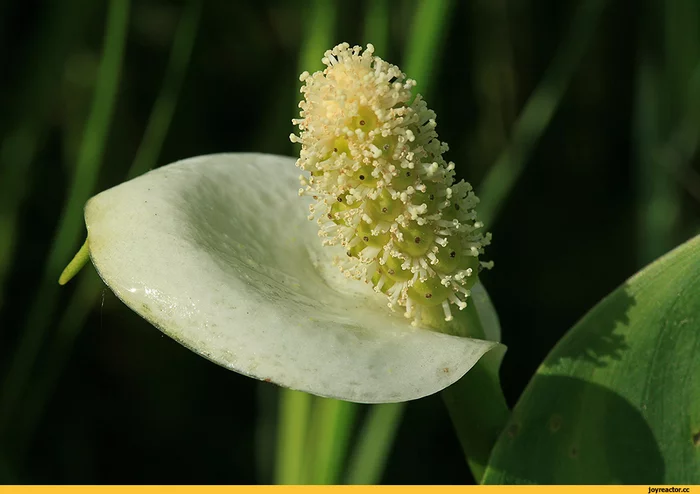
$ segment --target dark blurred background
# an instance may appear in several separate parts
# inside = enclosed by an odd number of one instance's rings
[[[227,151],[252,151],[293,155],[298,151],[289,142],[301,71],[318,69],[323,51],[340,42],[376,44],[376,54],[399,66],[413,78],[438,116],[438,133],[451,147],[447,156],[483,199],[483,215],[495,239],[487,255],[497,266],[482,277],[500,315],[507,352],[501,375],[507,399],[513,405],[534,371],[558,339],[593,305],[642,266],[698,232],[700,221],[700,180],[697,152],[700,123],[700,3],[695,0],[413,0],[346,2],[328,0],[186,1],[0,0],[0,483],[271,483],[277,389],[222,369],[176,344],[122,305],[87,266],[66,288],[55,284],[59,273],[85,238],[80,209],[87,197],[156,166],[197,155]],[[381,482],[398,484],[460,484],[473,482],[439,395],[408,403]]]

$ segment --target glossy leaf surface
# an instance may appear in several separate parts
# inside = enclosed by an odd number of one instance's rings
[[[547,358],[524,392],[494,450],[485,477],[485,483],[628,484],[700,484],[700,237],[696,237],[647,267],[597,305],[564,337]]]

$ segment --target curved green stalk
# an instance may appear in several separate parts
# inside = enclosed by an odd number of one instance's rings
[[[304,474],[305,444],[307,435],[308,421],[312,396],[303,392],[280,388],[280,402],[278,426],[278,439],[276,456],[277,460],[275,467],[275,483],[279,485],[296,485],[304,483]]]
[[[577,67],[587,48],[606,4],[608,0],[591,0],[582,2],[574,17],[573,24],[546,71],[544,76],[525,105],[513,128],[511,142],[498,158],[478,188],[481,201],[479,207],[479,215],[484,224],[491,226],[496,218],[507,197],[522,173],[533,150],[551,121],[560,103]]]
[[[346,483],[354,485],[372,485],[379,484],[406,406],[404,402],[371,406],[359,435],[358,443],[349,462]]]
[[[37,295],[31,306],[28,319],[16,350],[13,355],[0,397],[0,437],[4,436],[21,393],[26,387],[44,337],[57,305],[58,286],[56,280],[63,268],[66,259],[71,257],[82,231],[82,207],[93,192],[102,160],[106,138],[114,109],[128,24],[129,1],[111,0],[109,7],[103,53],[90,114],[81,146],[77,164],[68,195],[49,254]]]
[[[504,347],[487,352],[467,374],[454,384],[441,392],[443,398],[470,468],[477,482],[481,481],[492,450],[510,415],[500,384],[498,373]],[[470,328],[471,337],[484,338],[481,322],[473,303],[464,310],[469,321],[465,326]]]
[[[357,404],[339,400],[321,398],[317,398],[312,415],[314,426],[309,438],[309,459],[307,466],[309,473],[306,483],[327,485],[332,484],[337,484],[340,480],[341,469],[347,453],[347,448],[354,418],[358,408]]]
[[[173,118],[175,108],[189,64],[198,29],[202,6],[202,0],[190,0],[184,10],[175,35],[161,89],[150,115],[142,142],[127,174],[127,179],[133,178],[155,167]],[[81,331],[92,308],[97,302],[102,292],[103,283],[96,273],[92,272],[81,277],[58,324],[55,337],[48,349],[41,376],[32,387],[22,419],[19,424],[18,443],[26,447],[31,439],[46,403],[53,391],[64,366],[70,355],[73,343]]]

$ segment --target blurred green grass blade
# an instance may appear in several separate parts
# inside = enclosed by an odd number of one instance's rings
[[[355,416],[359,408],[357,404],[344,401],[324,398],[315,398],[313,407],[311,431],[309,435],[310,443],[308,450],[309,460],[306,465],[310,472],[304,483],[319,485],[326,485],[337,484],[340,480],[343,465],[346,458],[349,440]]]
[[[72,256],[82,236],[82,207],[94,190],[116,98],[128,23],[129,1],[110,0],[103,52],[91,110],[86,127],[75,172],[50,251],[39,288],[30,308],[27,321],[11,361],[0,395],[0,437],[4,437],[21,393],[25,390],[43,340],[57,306],[58,278],[65,264]]]
[[[323,68],[321,60],[325,51],[330,49],[334,46],[335,26],[337,19],[337,6],[335,0],[312,0],[308,17],[305,23],[305,35],[300,48],[300,53],[298,65],[298,75],[305,71],[312,73]],[[295,96],[295,106],[299,99],[298,92]],[[300,83],[296,86],[300,87]]]
[[[104,285],[95,272],[91,271],[80,277],[69,302],[58,323],[55,336],[51,341],[40,376],[32,387],[19,426],[17,443],[25,448],[29,445],[45,407],[53,392],[72,351],[73,343],[84,326],[91,310],[99,299]],[[175,108],[185,76],[187,72],[201,17],[202,0],[190,0],[185,7],[175,35],[161,89],[151,112],[143,139],[136,156],[127,174],[127,179],[133,178],[155,167],[173,118]]]
[[[70,357],[73,344],[79,333],[83,328],[92,309],[103,294],[104,286],[95,269],[88,269],[80,276],[76,287],[59,321],[55,336],[45,358],[42,363],[41,371],[33,381],[26,398],[22,403],[22,412],[20,417],[14,417],[13,438],[13,457],[16,464],[20,464],[25,459],[27,451],[31,446],[34,434],[60,378],[63,370]]]
[[[384,59],[388,59],[390,25],[389,18],[389,4],[388,0],[374,0],[367,5],[367,10],[365,15],[364,30],[363,36],[365,45],[369,43],[373,44],[375,48],[375,53],[380,57]]]
[[[402,68],[409,78],[417,81],[416,92],[425,96],[429,93],[436,74],[436,62],[443,60],[439,54],[445,38],[450,14],[455,2],[451,0],[419,0],[413,19]]]
[[[280,397],[278,427],[278,439],[276,457],[277,461],[275,467],[275,485],[296,485],[304,483],[304,460],[306,452],[306,442],[312,396],[309,394],[280,387],[279,393]]]
[[[451,0],[419,0],[414,15],[405,53],[404,70],[409,77],[417,80],[417,91],[424,95],[428,93],[432,83],[435,79],[436,62],[441,58],[438,54],[441,49],[445,39],[445,34],[450,14],[455,2]]]
[[[256,468],[256,485],[268,485],[274,483],[276,437],[278,412],[278,387],[261,381],[256,387],[257,401],[257,411],[255,421],[255,443],[254,448]]]
[[[682,113],[689,80],[692,76],[693,70],[700,59],[700,3],[695,0],[676,0],[671,2],[662,2],[663,10],[665,42],[665,68],[667,83],[666,87],[672,100],[668,103],[673,106],[675,116]]]
[[[659,74],[657,68],[643,55],[637,68],[634,126],[636,149],[638,200],[638,264],[642,265],[663,251],[669,242],[669,237],[677,221],[679,212],[677,203],[674,199],[674,185],[672,175],[658,165],[657,152],[661,147],[660,127]]]
[[[201,16],[202,0],[194,0],[187,3],[182,14],[175,36],[162,86],[149,119],[143,139],[128,173],[127,179],[131,179],[157,166],[157,161],[174,115],[176,106],[189,64]]]
[[[691,76],[685,101],[684,115],[679,123],[665,143],[657,157],[661,166],[665,166],[674,176],[679,186],[683,188],[700,203],[700,175],[692,167],[692,161],[697,152],[700,141],[700,61],[698,61]]]
[[[479,196],[481,200],[479,207],[479,218],[487,225],[492,225],[504,203],[522,173],[533,150],[551,121],[588,46],[608,0],[587,0],[580,3],[570,28],[541,80],[526,103],[514,126],[510,143],[490,169],[479,187]]]
[[[530,32],[533,27],[526,10],[519,13],[517,26],[511,26],[510,18],[512,14],[513,5],[504,0],[471,2],[471,8],[467,14],[470,18],[463,28],[469,30],[470,64],[468,77],[473,88],[474,107],[475,112],[466,141],[461,161],[469,164],[469,175],[478,174],[482,175],[506,146],[517,114],[516,102],[517,98],[516,92],[518,70],[515,65],[515,52],[518,48],[513,43],[511,31],[515,29],[519,32]]]
[[[66,59],[86,25],[94,3],[83,0],[74,0],[70,2],[50,2],[38,28],[38,34],[32,48],[27,55],[19,80],[12,107],[3,109],[2,119],[6,119],[2,126],[7,132],[0,143],[0,310],[4,300],[3,289],[15,249],[20,208],[25,198],[31,174],[31,165],[50,126],[49,116],[55,107],[53,103],[59,90],[56,80],[60,79]]]
[[[279,414],[277,440],[277,449],[275,469],[275,483],[285,485],[303,483],[310,472],[310,466],[305,463],[308,425],[312,399],[310,394],[279,388]],[[337,6],[335,0],[312,0],[305,22],[304,37],[301,44],[297,69],[297,76],[306,70],[311,73],[324,67],[321,60],[325,51],[332,48],[337,16]],[[294,118],[298,114],[299,88],[301,83],[297,83],[294,98]],[[262,464],[259,469],[265,469]]]
[[[523,393],[491,456],[485,484],[696,484],[700,483],[700,298],[700,239],[698,235],[636,274],[593,308],[565,335],[543,362]]]
[[[353,485],[375,485],[380,483],[392,447],[406,406],[406,403],[393,403],[391,404],[373,405],[370,409],[359,434],[358,442],[349,463],[346,483]]]
[[[687,125],[686,115],[693,112],[692,77],[700,55],[700,7],[695,0],[679,0],[660,4],[653,2],[644,3],[644,13],[640,17],[639,63],[638,67],[634,117],[635,126],[634,131],[636,144],[638,199],[638,260],[640,265],[645,264],[668,250],[675,244],[681,222],[681,188],[673,175],[681,166],[683,149],[669,153],[664,150],[665,141],[670,141],[671,146],[689,147],[683,143],[672,142],[677,139],[687,140],[687,136],[673,134],[675,127]],[[658,59],[659,43],[665,53],[662,64]],[[654,29],[660,22],[664,30]],[[654,36],[658,32],[662,32],[664,36]],[[697,127],[690,131],[698,132]]]

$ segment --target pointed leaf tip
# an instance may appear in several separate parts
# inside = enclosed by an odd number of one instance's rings
[[[88,244],[88,240],[87,238],[81,247],[74,257],[62,272],[58,281],[59,285],[65,285],[83,268],[90,258],[90,254]]]

